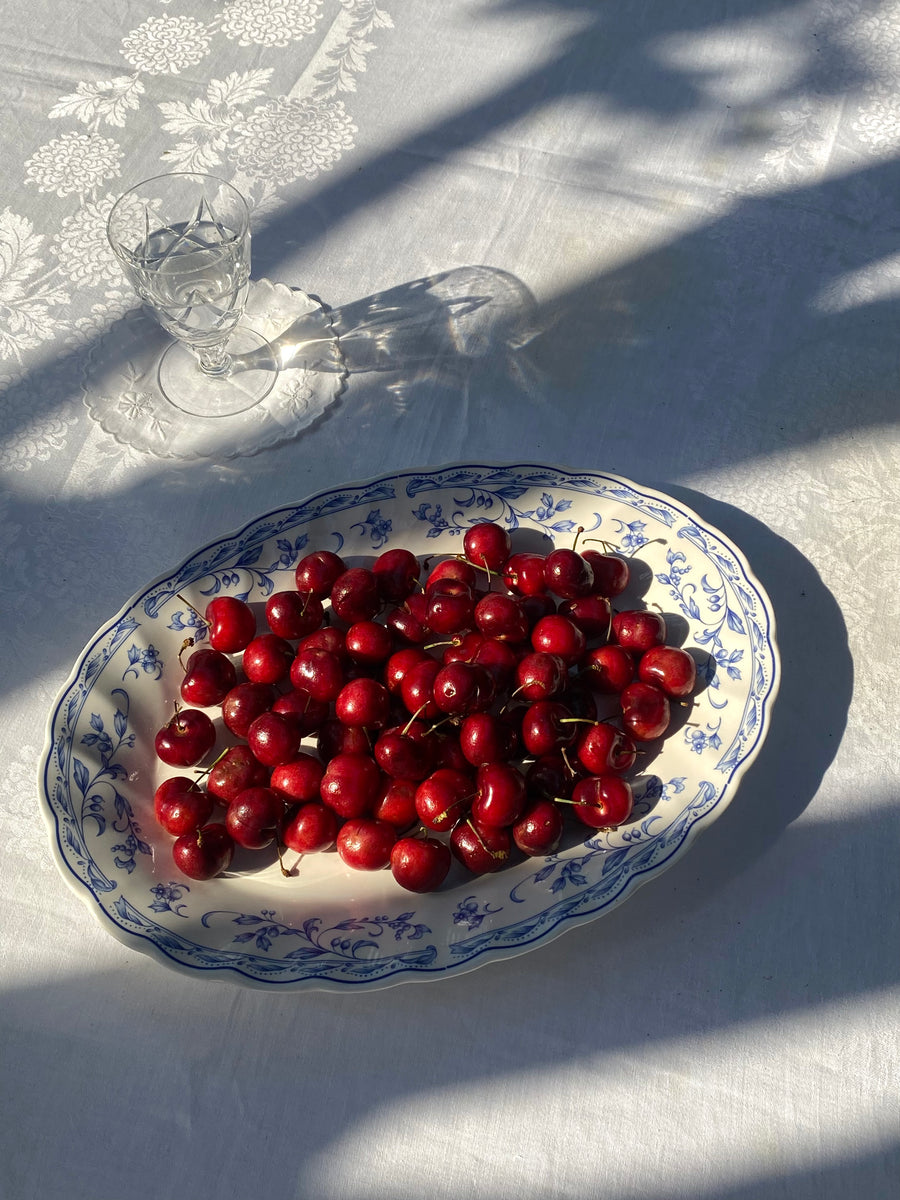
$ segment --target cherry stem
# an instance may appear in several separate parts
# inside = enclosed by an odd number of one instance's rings
[[[210,774],[215,765],[227,755],[229,748],[227,747],[222,750],[209,766],[205,768],[195,768],[195,773],[198,777],[198,780]]]
[[[572,546],[572,551],[576,550],[579,538],[585,531],[583,526],[578,526],[576,530],[575,535]]]
[[[204,625],[207,624],[206,620],[196,607],[185,597],[180,593],[176,593],[177,598],[181,600],[196,616]]]
[[[177,656],[180,664],[186,673],[186,668],[182,658],[182,656],[186,649],[193,647],[196,643],[194,637],[188,637],[183,641]]]
[[[276,838],[276,851],[280,870],[283,877],[287,878],[291,878],[291,871],[285,867],[282,856],[284,848],[279,840]]]

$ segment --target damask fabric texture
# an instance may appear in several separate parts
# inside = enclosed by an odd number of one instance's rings
[[[161,1200],[246,1195],[296,1200],[572,1198],[607,1200],[888,1200],[897,1178],[898,871],[895,665],[898,658],[897,546],[900,125],[900,0],[392,0],[7,0],[0,23],[0,145],[6,185],[0,205],[0,877],[0,1196],[14,1200]],[[91,637],[153,579],[270,511],[351,482],[455,463],[541,463],[621,474],[675,497],[742,549],[773,602],[783,677],[769,738],[722,819],[674,866],[609,915],[525,956],[446,979],[367,993],[280,995],[191,978],[118,943],[67,887],[49,852],[38,771],[48,715]],[[92,390],[92,368],[124,369],[109,338],[145,319],[106,243],[105,218],[115,198],[138,180],[170,170],[212,172],[234,183],[252,204],[254,280],[307,295],[340,347],[313,413],[301,379],[283,427],[263,448],[210,443],[192,460],[136,450],[126,423],[148,413],[135,388]],[[185,882],[164,877],[158,902],[175,905]],[[475,880],[458,909],[483,916]],[[97,406],[117,404],[113,434]]]

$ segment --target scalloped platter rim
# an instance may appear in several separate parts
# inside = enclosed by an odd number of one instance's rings
[[[739,550],[682,503],[616,475],[528,464],[462,464],[392,474],[319,492],[304,501],[274,510],[198,551],[132,597],[87,643],[50,713],[39,779],[43,812],[60,872],[107,930],[123,942],[186,974],[275,990],[381,988],[402,982],[446,977],[522,953],[604,914],[675,861],[730,802],[766,735],[781,673],[771,603]],[[448,556],[458,552],[465,528],[483,518],[501,521],[511,530],[514,549],[571,545],[577,529],[638,556],[647,583],[636,604],[659,603],[701,664],[702,683],[690,719],[666,738],[635,782],[636,809],[630,822],[616,830],[574,834],[555,855],[523,861],[492,875],[473,877],[456,864],[442,889],[422,897],[402,890],[387,872],[352,872],[333,852],[306,857],[284,878],[273,856],[235,866],[226,876],[200,883],[181,876],[170,859],[169,839],[153,821],[153,791],[168,770],[154,758],[153,737],[177,697],[178,652],[188,635],[202,642],[206,631],[184,599],[201,612],[213,594],[243,595],[261,608],[268,593],[292,586],[296,562],[312,548],[332,548],[352,563],[365,563],[392,546],[407,546],[419,555]]]

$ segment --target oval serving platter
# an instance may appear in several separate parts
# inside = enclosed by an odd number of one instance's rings
[[[475,464],[405,472],[329,490],[267,514],[203,548],[132,598],[87,644],[50,714],[39,783],[55,856],[64,876],[109,931],[127,945],[191,975],[278,990],[372,988],[451,975],[534,949],[568,929],[600,917],[676,860],[733,799],[739,781],[764,742],[780,677],[772,606],[739,550],[679,502],[614,475],[526,464],[506,466]],[[697,697],[634,776],[635,808],[629,823],[607,832],[569,825],[561,850],[545,858],[520,860],[493,875],[473,876],[457,863],[439,891],[419,896],[401,889],[388,871],[353,872],[333,853],[285,856],[286,878],[273,852],[242,859],[225,875],[203,883],[185,878],[173,865],[170,838],[153,819],[154,788],[173,771],[156,760],[152,739],[171,714],[183,670],[177,657],[187,636],[202,646],[207,633],[200,614],[213,595],[241,595],[260,610],[270,593],[293,587],[296,562],[312,549],[333,549],[351,565],[364,565],[388,548],[401,546],[435,559],[459,553],[466,528],[488,518],[510,529],[514,550],[571,546],[580,527],[583,545],[606,542],[632,558],[632,584],[616,607],[661,607],[673,638],[694,654],[699,666]]]

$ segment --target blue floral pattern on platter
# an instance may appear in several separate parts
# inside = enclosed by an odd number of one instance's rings
[[[116,937],[183,971],[264,987],[375,987],[454,973],[526,950],[606,912],[683,853],[697,832],[724,810],[765,736],[780,674],[771,605],[738,551],[679,503],[615,476],[532,465],[463,465],[396,475],[328,491],[266,515],[202,549],[132,599],[87,645],[51,714],[41,774],[45,811],[62,874]],[[154,758],[153,733],[166,720],[176,694],[166,672],[187,638],[202,642],[207,632],[201,614],[211,596],[228,593],[261,604],[274,590],[292,586],[295,565],[310,548],[332,548],[350,562],[368,562],[388,547],[405,545],[424,557],[457,553],[465,529],[486,518],[535,543],[571,545],[577,531],[640,556],[653,575],[650,588],[636,603],[657,603],[687,621],[687,644],[702,658],[701,685],[689,725],[667,739],[652,763],[655,774],[636,781],[635,815],[619,830],[599,832],[544,859],[527,860],[495,875],[475,878],[456,865],[442,890],[422,897],[403,892],[387,872],[350,872],[334,854],[308,856],[285,878],[273,861],[202,883],[180,879],[152,812],[153,791],[168,771]]]

